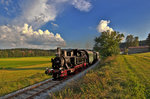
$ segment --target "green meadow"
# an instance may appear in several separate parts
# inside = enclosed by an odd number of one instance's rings
[[[101,62],[95,69],[88,72],[82,79],[70,84],[63,90],[52,95],[51,99],[52,98],[68,99],[70,98],[77,99],[81,98],[82,99],[102,99],[106,98],[115,99],[150,99],[150,53],[140,53],[142,54],[122,55],[110,57],[102,61]]]
[[[4,95],[17,90],[33,84],[44,80],[50,78],[50,76],[45,75],[45,68],[47,67],[51,67],[51,59],[53,56],[49,57],[30,57],[12,58],[0,58],[0,96]]]

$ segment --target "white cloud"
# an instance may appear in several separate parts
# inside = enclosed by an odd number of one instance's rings
[[[21,6],[22,12],[21,17],[20,15],[19,20],[20,20],[24,21],[21,23],[26,23],[31,24],[34,28],[38,28],[42,25],[50,21],[54,21],[58,13],[58,9],[57,11],[56,6],[53,2],[51,3],[47,0],[30,0],[30,1],[28,0],[25,4]],[[18,17],[17,17],[15,21],[18,20]]]
[[[92,5],[91,4],[89,1],[85,0],[73,0],[72,5],[75,5],[73,6],[81,11],[86,11],[86,12],[90,10]]]
[[[50,21],[55,21],[57,16],[62,13],[65,9],[65,7],[70,5],[76,8],[81,11],[85,11],[86,12],[90,10],[92,5],[91,4],[89,1],[90,0],[19,0],[18,2],[12,1],[14,0],[9,0],[9,2],[5,1],[6,0],[1,0],[0,2],[3,3],[3,10],[5,10],[5,14],[9,16],[9,18],[2,15],[0,15],[0,23],[0,47],[9,47],[22,47],[41,48],[48,48],[51,46],[57,46],[57,45],[61,46],[65,45],[65,42],[63,38],[58,33],[55,35],[51,32],[47,30],[45,31],[38,29],[39,28],[43,25]],[[53,26],[58,27],[58,25],[54,23],[51,23]],[[28,23],[26,24],[23,26],[24,23]],[[7,25],[2,25],[4,24],[9,24]],[[10,16],[12,15],[13,17]],[[33,31],[36,30],[38,31]]]
[[[114,30],[107,25],[111,22],[106,20],[101,20],[99,23],[99,25],[97,27],[98,32],[101,32],[110,31],[110,32]]]
[[[71,5],[81,11],[85,11],[86,12],[90,10],[92,5],[91,4],[89,1],[90,0],[27,0],[25,1],[20,4],[20,8],[22,12],[21,12],[20,16],[16,17],[16,19],[14,19],[13,23],[16,23],[18,25],[19,22],[19,26],[21,24],[27,23],[33,26],[35,30],[41,26],[50,21],[55,21],[57,16],[64,11],[66,6],[69,5]]]
[[[38,31],[34,31],[32,28],[32,26],[27,25],[29,24],[24,24],[24,26],[23,27],[15,26],[0,26],[0,46],[3,48],[21,47],[26,48],[51,48],[53,46],[65,46],[65,42],[63,38],[59,35],[61,34],[56,33],[56,35],[55,35],[51,32],[47,30],[43,31],[39,29]]]

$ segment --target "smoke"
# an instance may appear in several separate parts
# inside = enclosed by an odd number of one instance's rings
[[[65,46],[65,42],[63,38],[62,38],[60,34],[56,33],[56,35],[48,30],[42,31],[44,30],[38,29],[40,30],[35,31],[31,28],[33,27],[28,25],[29,24],[24,24],[24,26],[23,27],[15,26],[9,26],[11,25],[5,26],[6,25],[0,26],[0,43],[1,41],[0,46],[3,48],[18,47],[29,48],[51,48],[53,46]]]
[[[101,32],[110,31],[110,32],[114,30],[107,25],[111,22],[106,20],[101,20],[99,23],[99,25],[97,27],[98,32]]]

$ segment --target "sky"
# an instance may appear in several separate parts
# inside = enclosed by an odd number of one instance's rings
[[[65,48],[92,48],[94,44],[94,38],[100,36],[101,32],[109,30],[112,31],[118,31],[126,36],[130,34],[135,35],[133,36],[138,36],[140,40],[145,40],[150,32],[150,11],[149,13],[150,5],[150,0],[0,0],[0,49],[11,48],[28,48],[53,49],[57,47],[57,46]]]

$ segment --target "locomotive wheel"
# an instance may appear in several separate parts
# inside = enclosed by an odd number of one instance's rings
[[[54,80],[58,79],[57,78],[56,76],[58,75],[54,74],[53,75]]]
[[[89,67],[90,66],[89,62],[87,65],[86,63],[86,67]]]
[[[71,75],[71,71],[69,71],[71,70],[67,71],[67,75]]]
[[[46,69],[45,74],[48,74],[47,70]]]
[[[84,70],[85,67],[81,67],[81,70]]]
[[[56,72],[54,75],[53,73],[53,77],[55,80],[58,79],[59,76]]]

